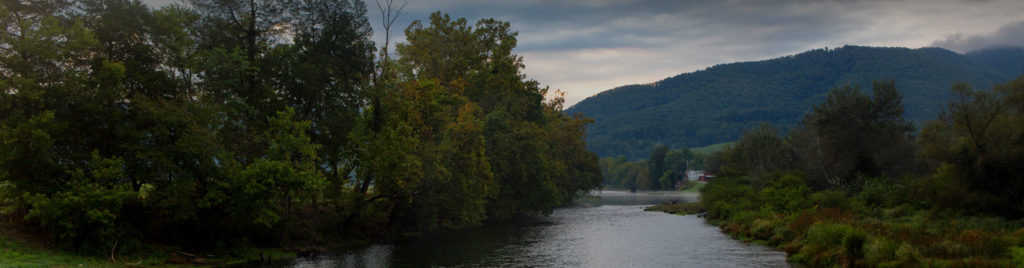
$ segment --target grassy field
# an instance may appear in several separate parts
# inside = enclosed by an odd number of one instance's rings
[[[682,190],[683,192],[692,193],[699,193],[701,189],[702,189],[708,184],[706,183],[702,183],[696,182],[698,183],[694,183],[694,185],[688,188]]]
[[[736,142],[726,142],[724,143],[719,143],[697,148],[692,148],[690,152],[705,154],[707,155],[713,153],[722,151],[725,147],[734,143]]]

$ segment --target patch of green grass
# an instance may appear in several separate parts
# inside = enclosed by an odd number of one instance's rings
[[[173,250],[151,248],[156,251],[136,256],[115,256],[117,262],[110,262],[108,258],[81,255],[59,250],[47,249],[21,241],[8,235],[0,234],[0,267],[206,267],[245,264],[254,261],[261,260],[261,253],[263,258],[270,260],[287,260],[296,258],[298,254],[278,248],[242,248],[232,250],[231,254],[208,258],[188,256],[178,253],[173,253]]]
[[[691,193],[699,193],[701,189],[702,189],[708,184],[704,183],[696,182],[690,187],[682,190],[682,192]]]
[[[0,267],[103,267],[122,267],[127,265],[123,263],[119,264],[92,257],[87,257],[65,252],[41,249],[34,246],[29,245],[7,236],[0,235]]]
[[[700,203],[669,203],[656,205],[645,208],[645,211],[655,211],[668,213],[678,215],[684,215],[695,214],[700,213],[705,211],[703,207]]]
[[[694,148],[690,149],[691,152],[705,154],[705,155],[709,155],[713,153],[723,151],[725,147],[734,143],[736,142],[726,142],[722,143],[719,143],[697,148]]]

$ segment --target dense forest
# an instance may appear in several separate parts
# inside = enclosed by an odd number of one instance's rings
[[[918,126],[938,115],[945,103],[957,97],[947,89],[955,82],[965,82],[976,88],[988,89],[997,83],[1009,80],[1024,72],[1024,50],[1017,48],[997,48],[973,52],[963,55],[939,48],[922,48],[918,49],[845,46],[838,48],[811,50],[800,54],[762,61],[721,64],[696,72],[683,74],[650,84],[624,86],[597,94],[567,109],[571,113],[582,113],[597,120],[587,131],[588,148],[602,157],[624,156],[630,159],[646,158],[659,143],[670,148],[697,147],[737,140],[745,130],[757,127],[762,122],[769,122],[783,130],[792,129],[800,123],[801,118],[815,104],[825,100],[829,89],[851,85],[869,91],[873,79],[893,80],[905,98],[906,117]]]
[[[1021,203],[1024,190],[1024,76],[986,90],[978,90],[965,83],[954,83],[951,91],[954,97],[935,119],[928,121],[919,132],[904,116],[903,98],[892,81],[874,82],[871,94],[849,87],[830,90],[827,98],[805,115],[797,126],[786,132],[767,124],[748,130],[736,143],[717,155],[720,160],[708,168],[718,175],[703,191],[701,202],[710,221],[735,237],[769,245],[787,251],[790,261],[814,267],[834,266],[857,267],[1007,267],[1024,265],[1024,208]]]
[[[517,36],[508,23],[487,18],[473,24],[438,12],[405,28],[406,41],[393,47],[372,42],[366,4],[358,0],[257,1],[197,0],[152,10],[137,0],[85,0],[77,1],[2,1],[0,14],[0,160],[0,226],[85,253],[126,254],[152,243],[208,252],[248,245],[280,246],[381,239],[445,229],[465,227],[525,214],[546,214],[602,183],[597,156],[585,150],[584,131],[592,119],[565,115],[561,95],[524,76],[522,58],[512,53]],[[380,8],[389,17],[399,15],[389,8]]]

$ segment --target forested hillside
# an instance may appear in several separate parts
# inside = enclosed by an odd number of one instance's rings
[[[1020,49],[1011,48],[986,50],[963,55],[940,48],[923,48],[917,49],[846,46],[841,48],[813,50],[798,54],[764,61],[723,64],[692,73],[683,74],[650,84],[625,86],[606,91],[586,99],[566,110],[569,114],[580,113],[597,121],[588,128],[588,148],[603,157],[621,155],[631,158],[645,158],[658,143],[672,148],[695,147],[736,140],[745,130],[753,128],[766,121],[785,129],[792,128],[814,104],[823,101],[830,89],[853,85],[863,90],[869,89],[874,79],[893,80],[902,93],[908,119],[918,124],[935,116],[953,96],[949,88],[955,82],[965,82],[977,88],[991,88],[995,83],[1008,80],[1021,73],[1024,54]]]

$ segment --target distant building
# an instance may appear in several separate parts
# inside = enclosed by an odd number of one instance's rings
[[[700,177],[706,176],[705,175],[705,171],[701,170],[687,170],[686,172],[686,176],[688,180],[693,181],[698,181]]]
[[[709,172],[704,172],[704,174],[698,178],[698,182],[702,182],[706,183],[708,182],[715,177],[714,174],[713,174]]]

